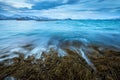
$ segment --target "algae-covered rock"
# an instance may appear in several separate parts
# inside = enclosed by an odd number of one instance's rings
[[[96,70],[95,70],[84,60],[80,54],[72,50],[68,49],[64,49],[64,50],[67,54],[63,56],[60,56],[56,50],[52,49],[49,50],[49,52],[43,52],[40,58],[38,60],[38,58],[36,59],[34,55],[26,57],[22,54],[19,54],[19,57],[15,57],[11,59],[9,59],[0,63],[0,80],[8,79],[25,80],[118,80],[120,79],[119,74],[120,76],[120,52],[118,51],[108,49],[99,51],[98,47],[94,48],[90,47],[91,48],[87,50],[93,53],[87,55],[96,68]],[[28,47],[30,46],[26,46],[24,47]],[[6,64],[10,63],[9,64],[9,65]],[[101,53],[102,51],[102,55]]]

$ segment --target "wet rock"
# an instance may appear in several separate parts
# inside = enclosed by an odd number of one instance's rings
[[[41,57],[36,59],[34,55],[28,56],[30,57],[26,57],[24,56],[26,55],[22,54],[17,57],[15,57],[6,61],[4,61],[1,63],[0,70],[0,75],[2,75],[0,79],[7,79],[9,76],[13,78],[13,79],[24,80],[29,79],[27,80],[32,80],[36,79],[41,80],[119,80],[120,68],[120,56],[118,51],[115,51],[111,49],[104,49],[102,56],[99,55],[101,55],[99,52],[98,48],[87,47],[85,47],[90,49],[84,49],[85,53],[92,62],[94,65],[96,69],[97,70],[93,70],[91,67],[79,53],[74,50],[69,49],[64,49],[64,50],[66,53],[66,55],[62,56],[60,56],[57,50],[53,49],[51,49],[47,51],[42,52]],[[11,61],[12,63],[13,64],[9,64]],[[87,55],[88,53],[87,52],[91,55]],[[7,65],[8,63],[9,65]]]

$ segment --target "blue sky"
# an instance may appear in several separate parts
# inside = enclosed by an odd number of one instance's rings
[[[60,19],[68,18],[77,19],[107,19],[116,18],[120,18],[120,0],[0,0],[0,14],[9,15],[29,15],[41,17],[57,18]]]

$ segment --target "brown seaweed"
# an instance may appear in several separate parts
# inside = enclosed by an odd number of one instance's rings
[[[12,77],[15,79],[22,80],[119,80],[120,78],[120,52],[109,49],[107,49],[103,51],[99,51],[99,50],[96,46],[95,50],[92,55],[96,54],[96,50],[98,54],[100,52],[102,56],[96,55],[98,56],[94,56],[88,55],[88,56],[91,61],[95,66],[96,67],[96,71],[91,68],[81,56],[81,55],[69,49],[67,49],[65,50],[67,54],[68,55],[62,56],[58,55],[58,52],[52,49],[49,50],[49,52],[43,52],[40,58],[38,59],[35,58],[35,56],[30,56],[26,58],[25,57],[22,53],[18,55],[20,56],[19,57],[15,57],[11,59],[9,59],[0,63],[0,80],[3,80],[7,78]],[[11,64],[7,64],[10,62],[11,62]]]

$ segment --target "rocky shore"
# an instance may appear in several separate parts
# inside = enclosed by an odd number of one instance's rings
[[[82,50],[84,51],[84,55],[81,50],[80,53],[78,49],[73,49],[65,48],[63,49],[66,54],[63,56],[59,55],[58,51],[52,48],[49,49],[49,51],[43,51],[40,57],[36,59],[34,55],[33,55],[26,57],[25,56],[23,53],[16,52],[14,53],[19,55],[19,57],[15,57],[10,59],[6,59],[6,60],[0,62],[0,80],[119,80],[120,78],[120,50],[109,48],[92,45],[90,45],[85,51],[83,47]],[[23,46],[30,49],[30,45],[28,46]],[[87,56],[86,57],[82,57],[85,56]],[[85,58],[86,58],[88,59],[86,60]],[[5,57],[4,55],[3,57]]]

